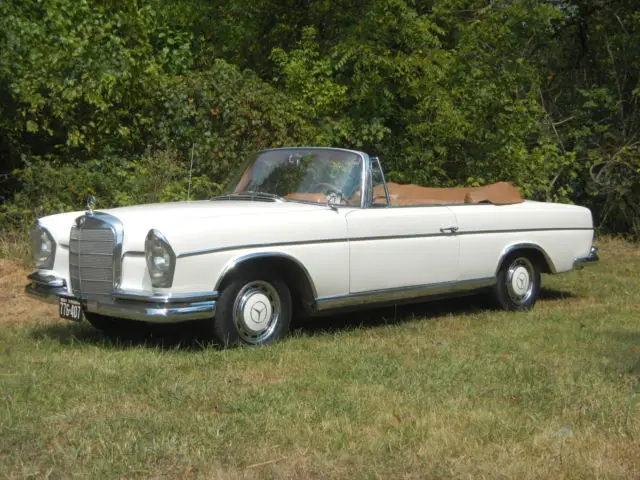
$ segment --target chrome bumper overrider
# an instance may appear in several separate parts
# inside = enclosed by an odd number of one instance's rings
[[[25,287],[26,293],[35,298],[52,303],[56,302],[58,296],[79,301],[83,307],[83,311],[114,317],[154,323],[173,323],[185,321],[212,318],[214,315],[218,292],[212,292],[184,295],[167,296],[163,295],[146,295],[142,293],[119,291],[114,293],[113,298],[108,301],[97,301],[76,299],[68,290],[65,281],[56,277],[42,274],[35,272],[27,277],[32,282]]]
[[[597,253],[598,249],[594,247],[591,247],[590,254],[585,257],[576,258],[574,261],[574,269],[580,269],[586,266],[593,265],[599,261],[599,257]]]

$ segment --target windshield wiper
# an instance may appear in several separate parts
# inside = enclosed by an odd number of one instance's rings
[[[258,200],[269,200],[283,202],[287,201],[286,199],[278,195],[266,192],[250,191],[245,191],[243,192],[233,193],[225,195],[211,198],[214,200],[231,200],[235,199]]]
[[[246,194],[254,196],[258,196],[267,198],[271,198],[277,200],[284,201],[286,200],[282,197],[278,195],[270,193],[264,192],[250,191],[246,191],[239,194],[242,195],[246,195]]]

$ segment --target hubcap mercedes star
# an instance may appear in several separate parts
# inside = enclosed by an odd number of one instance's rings
[[[234,305],[234,322],[239,335],[243,340],[249,343],[259,343],[269,338],[277,325],[281,312],[281,302],[277,291],[270,283],[263,281],[252,281],[244,286],[237,295]]]
[[[506,285],[510,297],[516,304],[524,304],[530,299],[533,294],[534,286],[534,267],[528,259],[524,258],[517,258],[509,267],[506,278]]]

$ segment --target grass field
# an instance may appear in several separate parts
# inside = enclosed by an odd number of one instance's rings
[[[85,325],[75,325],[56,319],[56,308],[26,299],[22,293],[25,270],[4,260],[0,265],[0,477],[15,478],[443,478],[640,478],[640,247],[619,241],[600,241],[602,262],[593,268],[545,279],[542,300],[528,314],[491,311],[482,297],[471,297],[304,322],[289,338],[270,347],[220,350],[208,344],[207,339],[172,327],[146,339],[110,339]]]

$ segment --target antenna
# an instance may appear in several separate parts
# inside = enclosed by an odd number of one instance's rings
[[[190,199],[190,193],[192,177],[192,172],[194,155],[195,143],[192,144],[191,156],[189,174],[188,188],[187,201],[191,200]]]

